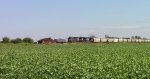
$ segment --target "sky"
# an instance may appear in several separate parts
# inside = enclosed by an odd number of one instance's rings
[[[39,39],[47,37],[58,38],[66,38],[70,36],[88,36],[92,34],[96,35],[97,37],[101,37],[101,38],[105,36],[105,34],[112,36],[119,37],[130,37],[134,35],[138,35],[143,37],[150,38],[150,5],[150,0],[0,0],[0,38],[7,36],[11,38],[12,39],[19,37],[23,38],[26,37],[31,37],[35,40],[39,40]]]

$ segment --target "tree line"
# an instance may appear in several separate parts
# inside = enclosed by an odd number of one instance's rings
[[[11,43],[15,44],[22,43],[28,43],[33,44],[34,42],[34,40],[32,38],[28,37],[21,39],[22,38],[11,39],[8,37],[3,37],[1,43]]]

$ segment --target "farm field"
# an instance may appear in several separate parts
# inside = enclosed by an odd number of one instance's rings
[[[127,78],[149,79],[150,77],[150,44],[148,43],[139,44],[135,43],[113,43],[111,44],[77,44],[49,45],[41,45],[19,44],[0,44],[0,79],[99,79],[111,79],[109,78],[116,79],[129,79]]]

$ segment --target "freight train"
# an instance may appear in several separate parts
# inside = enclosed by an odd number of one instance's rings
[[[69,37],[68,40],[69,43],[73,43],[78,42],[83,43],[81,42],[86,43],[124,43],[122,42],[131,43],[150,43],[150,39],[131,39],[127,38],[129,39],[123,38],[98,38],[84,37]]]

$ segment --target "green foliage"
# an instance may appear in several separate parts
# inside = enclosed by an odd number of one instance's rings
[[[130,38],[135,39],[142,39],[142,37],[138,36],[133,36]]]
[[[18,38],[11,40],[11,43],[17,44],[18,43],[22,43],[23,42],[21,38]]]
[[[42,45],[20,44],[16,44],[18,45],[10,44],[4,44],[0,45],[0,78],[5,79],[149,79],[150,77],[150,45],[145,43],[143,44],[132,44],[128,43],[120,44],[116,44],[112,43],[114,44],[74,44],[66,45],[68,44],[62,45]]]
[[[2,39],[2,43],[9,43],[10,41],[9,37],[3,37]]]
[[[26,43],[30,43],[33,44],[34,42],[35,41],[31,38],[27,37],[22,40]]]

